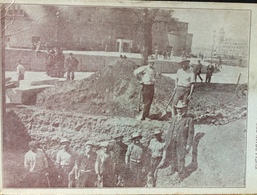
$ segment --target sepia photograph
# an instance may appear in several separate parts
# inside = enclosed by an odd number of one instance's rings
[[[103,4],[25,3],[13,1],[1,4],[2,113],[2,152],[2,189],[9,189],[126,189],[138,188],[183,189],[200,188],[213,189],[234,188],[233,193],[237,193],[237,188],[246,188],[247,168],[248,97],[252,10],[238,7],[234,9],[223,6],[209,8],[171,4],[136,3],[132,4]]]

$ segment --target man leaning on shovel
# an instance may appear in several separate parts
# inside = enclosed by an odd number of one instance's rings
[[[187,60],[180,62],[180,64],[182,68],[177,71],[177,76],[175,82],[175,86],[173,94],[172,105],[172,116],[173,118],[176,114],[176,110],[175,107],[180,99],[181,100],[187,105],[188,105],[189,101],[192,97],[193,92],[194,88],[194,74],[189,68],[189,66],[190,60]]]

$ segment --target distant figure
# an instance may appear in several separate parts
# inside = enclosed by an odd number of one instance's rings
[[[24,80],[25,71],[25,67],[21,64],[21,60],[19,58],[17,61],[17,69],[18,81],[23,80]]]
[[[202,83],[203,81],[203,80],[201,76],[200,77],[202,66],[202,65],[199,59],[198,62],[198,63],[195,68],[194,72],[195,78],[195,83],[197,79],[197,75],[200,79]]]
[[[66,60],[66,66],[67,76],[67,80],[74,80],[75,76],[74,72],[76,71],[79,63],[77,59],[75,57],[74,58],[72,53],[70,53],[68,58]]]
[[[50,50],[45,60],[46,73],[47,75],[53,77],[51,76],[55,76],[55,67],[56,61],[55,56],[55,52],[54,50]]]
[[[48,165],[47,158],[45,154],[42,149],[39,148],[39,144],[40,145],[38,141],[30,141],[29,144],[30,150],[25,154],[24,163],[25,168],[27,171],[26,182],[28,187],[47,187],[47,178],[49,173],[48,172]]]
[[[205,82],[210,83],[211,82],[211,78],[214,71],[214,67],[213,63],[209,64],[207,67],[206,78]]]
[[[56,58],[56,62],[55,67],[56,67],[55,76],[59,77],[60,78],[64,77],[65,69],[64,67],[65,57],[62,50],[63,49],[57,48],[57,53],[55,57]]]

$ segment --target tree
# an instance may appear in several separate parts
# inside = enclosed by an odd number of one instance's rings
[[[155,21],[155,18],[159,10],[160,9],[152,8],[145,8],[143,9],[132,9],[132,12],[138,17],[139,21],[140,24],[143,31],[143,43],[144,49],[142,52],[142,65],[148,64],[147,63],[147,57],[152,54],[152,27]]]

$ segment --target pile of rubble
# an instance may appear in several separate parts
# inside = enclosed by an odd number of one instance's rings
[[[133,74],[134,69],[139,66],[130,60],[121,59],[114,64],[104,68],[86,79],[78,81],[61,82],[54,86],[40,93],[37,99],[37,105],[51,110],[68,111],[87,114],[111,116],[133,117],[137,116],[140,106],[142,110],[142,100],[140,97],[141,86]],[[230,85],[221,85],[217,86],[203,83],[200,87],[196,85],[194,94],[189,107],[189,113],[193,115],[197,124],[211,124],[218,125],[225,124],[238,119],[246,117],[246,100],[237,98],[233,89]],[[151,114],[155,115],[154,119],[158,119],[166,106],[174,88],[174,80],[158,74],[156,80],[154,100],[151,107]]]

